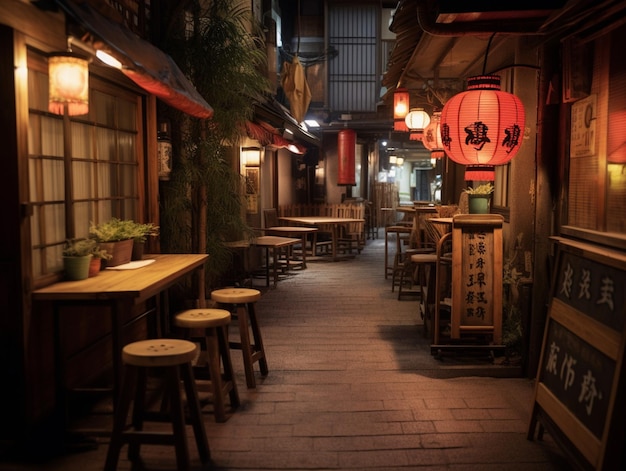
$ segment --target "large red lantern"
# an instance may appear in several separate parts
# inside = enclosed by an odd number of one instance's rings
[[[521,146],[525,123],[525,114],[523,104],[515,95],[500,90],[500,76],[477,76],[469,78],[467,90],[456,95],[446,102],[441,115],[441,136],[445,152],[455,162],[465,165],[499,165],[507,163],[515,156]]]
[[[356,185],[355,172],[356,132],[353,130],[345,129],[338,132],[338,177],[337,184],[340,185],[352,186]]]
[[[409,93],[407,89],[403,88],[397,88],[394,93],[393,115],[394,119],[394,131],[408,132],[408,128],[405,122],[405,118],[409,111]]]
[[[445,156],[441,137],[440,126],[441,111],[436,111],[431,118],[429,123],[424,130],[422,141],[425,148],[431,152],[431,158],[441,158]]]

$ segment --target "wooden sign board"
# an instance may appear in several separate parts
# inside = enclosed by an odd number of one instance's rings
[[[623,358],[626,333],[626,254],[572,240],[558,238],[558,248],[550,303],[536,383],[534,403],[528,436],[532,441],[540,421],[539,437],[545,425],[562,445],[570,458],[584,468],[599,469],[623,469],[626,464],[622,449],[624,445],[626,424],[624,399],[625,381]]]
[[[452,270],[453,276],[452,293],[451,339],[460,339],[462,332],[493,332],[493,344],[500,344],[502,337],[502,231],[503,219],[501,215],[493,214],[461,214],[453,217],[452,242]]]

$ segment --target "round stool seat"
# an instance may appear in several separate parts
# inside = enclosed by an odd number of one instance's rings
[[[194,343],[186,340],[172,339],[153,339],[134,342],[125,346],[122,351],[122,360],[126,363],[131,365],[144,367],[165,366],[172,366],[179,365],[190,362],[195,358],[197,347]]]
[[[250,303],[258,301],[261,297],[261,293],[259,290],[246,288],[225,288],[212,291],[211,294],[211,300],[222,303],[239,304]]]
[[[412,263],[436,263],[437,261],[437,255],[434,253],[419,253],[415,254],[413,254],[410,258]]]
[[[174,321],[176,326],[186,328],[210,328],[223,326],[229,324],[231,319],[231,315],[229,311],[222,309],[189,309],[176,314]]]

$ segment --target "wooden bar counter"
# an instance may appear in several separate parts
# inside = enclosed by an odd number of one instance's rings
[[[194,270],[198,271],[198,287],[201,303],[204,298],[204,264],[209,257],[205,254],[148,254],[141,262],[148,264],[135,269],[123,269],[123,266],[102,270],[97,276],[79,281],[62,281],[32,292],[33,302],[46,302],[51,304],[54,318],[54,339],[56,403],[62,418],[65,419],[65,412],[67,393],[65,385],[65,363],[62,353],[63,340],[61,334],[62,310],[64,306],[100,306],[108,307],[111,319],[111,347],[113,371],[113,399],[117,402],[120,383],[121,368],[122,330],[125,320],[130,318],[134,306],[161,294]],[[157,308],[143,315],[154,314],[156,318],[156,335],[160,335],[162,324],[166,321],[157,304]]]

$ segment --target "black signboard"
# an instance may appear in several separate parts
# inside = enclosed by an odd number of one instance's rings
[[[626,334],[626,309],[624,304],[626,281],[626,254],[585,243],[559,238],[552,294],[537,377],[533,410],[527,438],[533,439],[538,426],[541,436],[544,424],[564,446],[567,455],[581,467],[606,470],[617,469],[626,464],[622,452],[625,436],[623,395],[626,391],[623,362]],[[575,452],[566,449],[570,445],[575,446]]]

